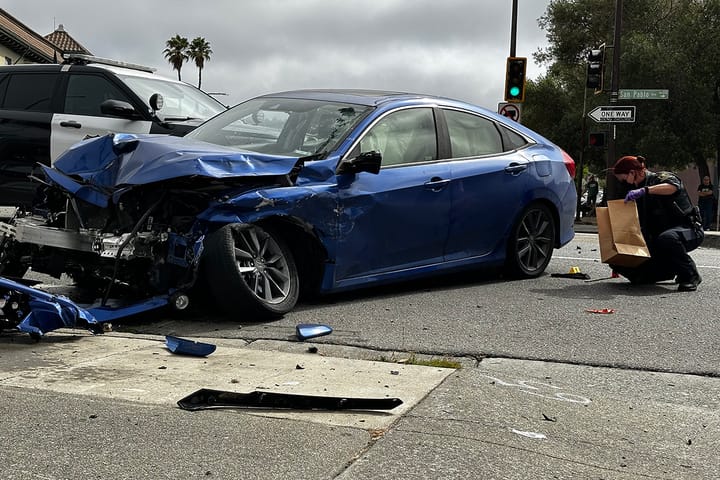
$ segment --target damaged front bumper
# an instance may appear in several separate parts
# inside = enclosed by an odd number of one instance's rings
[[[66,297],[49,293],[0,276],[0,329],[13,328],[37,337],[60,328],[85,328],[95,333],[101,333],[105,323],[167,306],[186,305],[186,299],[177,293],[153,297],[143,301],[120,307],[99,306],[91,307],[82,307]]]

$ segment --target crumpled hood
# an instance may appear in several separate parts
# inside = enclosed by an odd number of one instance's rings
[[[93,186],[111,190],[118,187],[146,184],[180,177],[199,176],[219,179],[248,176],[277,176],[290,174],[299,162],[297,157],[277,156],[246,152],[185,138],[165,135],[110,134],[105,136],[82,141],[64,152],[53,164],[53,168],[67,175],[77,175]]]

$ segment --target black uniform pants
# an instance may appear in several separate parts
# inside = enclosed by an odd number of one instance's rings
[[[639,266],[633,268],[629,267],[611,266],[616,272],[626,277],[633,283],[653,283],[666,280],[670,280],[676,277],[679,283],[689,282],[699,275],[695,263],[688,254],[702,243],[704,236],[702,230],[680,226],[666,230],[648,242],[651,258]]]
[[[688,227],[674,227],[663,232],[655,238],[650,248],[651,256],[658,258],[658,260],[667,264],[669,270],[677,276],[679,283],[688,282],[699,276],[695,263],[687,253],[693,250],[699,246],[704,238],[704,233]]]

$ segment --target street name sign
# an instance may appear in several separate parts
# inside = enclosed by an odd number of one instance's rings
[[[669,89],[620,89],[618,93],[621,100],[665,100],[669,99]]]
[[[599,123],[635,123],[635,116],[636,106],[599,106],[588,113],[588,116],[595,121]]]

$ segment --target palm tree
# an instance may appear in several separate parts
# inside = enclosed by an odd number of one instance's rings
[[[178,74],[178,80],[181,80],[181,70],[183,63],[189,59],[188,52],[189,44],[187,38],[181,37],[178,33],[175,36],[166,41],[166,47],[163,52],[168,61],[172,64],[174,70],[177,70]]]
[[[188,51],[189,58],[195,61],[195,63],[198,68],[198,88],[201,89],[202,72],[205,62],[210,60],[210,55],[213,53],[208,42],[203,37],[196,37],[191,41]]]

